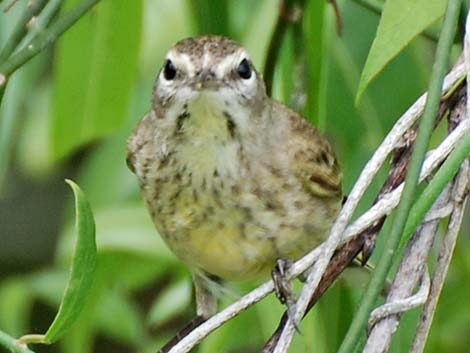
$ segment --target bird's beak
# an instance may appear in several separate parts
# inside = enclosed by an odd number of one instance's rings
[[[221,82],[215,77],[214,73],[210,72],[208,69],[203,69],[195,78],[195,82],[194,80],[193,86],[195,90],[200,91],[205,89],[209,89],[209,90],[218,88],[221,86]]]

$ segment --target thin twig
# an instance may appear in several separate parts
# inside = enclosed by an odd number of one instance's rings
[[[370,316],[368,324],[371,329],[377,322],[392,315],[396,315],[415,308],[423,304],[427,299],[430,287],[430,276],[426,265],[421,270],[421,285],[419,289],[415,294],[403,299],[398,299],[385,304],[373,310]],[[371,352],[384,352],[388,350],[388,347],[382,350],[374,347]],[[363,352],[363,353],[367,352],[367,347]],[[393,333],[393,329],[389,332]]]
[[[339,6],[336,0],[328,0],[326,1],[332,5],[335,16],[336,24],[336,30],[338,35],[341,36],[342,34],[343,26],[343,22],[340,9],[339,10]]]
[[[379,201],[345,230],[345,236],[348,237],[352,234],[356,234],[365,230],[381,217],[390,214],[393,209],[397,206],[403,189],[403,184],[400,184],[397,188],[388,194],[385,194],[381,200]],[[455,147],[464,137],[470,128],[470,122],[464,120],[437,148],[430,153],[423,166],[419,181],[421,181],[428,177],[433,170],[438,167]]]
[[[263,73],[263,78],[265,82],[267,94],[270,96],[272,91],[272,86],[276,64],[286,31],[290,25],[302,21],[303,13],[303,7],[306,0],[284,0],[280,2],[279,12],[277,20],[269,45],[265,62]]]
[[[363,245],[363,239],[360,237],[355,237],[349,241],[340,249],[336,252],[325,272],[325,273],[321,280],[317,289],[311,299],[308,305],[308,309],[309,311],[332,284],[357,255]],[[285,311],[276,330],[260,351],[260,353],[271,353],[277,344],[288,318],[287,312]]]
[[[407,297],[411,294],[419,279],[421,274],[424,269],[428,255],[433,243],[435,235],[438,229],[439,219],[423,225],[422,225],[409,243],[386,300],[386,303],[392,303]],[[364,349],[363,353],[378,352],[386,352],[390,344],[393,333],[396,331],[401,315],[390,315],[379,322],[370,329],[368,339]],[[449,186],[443,192],[431,210],[435,210],[448,203],[451,186]]]
[[[405,176],[410,160],[412,149],[416,139],[419,125],[415,124],[413,128],[404,135],[402,145],[395,149],[393,152],[392,164],[393,166],[384,184],[381,188],[374,202],[377,203],[384,195],[389,193],[404,181]],[[459,86],[446,94],[446,98],[442,100],[439,110],[438,116],[434,125],[434,129],[436,129],[444,116],[449,110],[453,112],[456,104],[465,99],[464,93],[466,90],[465,80],[459,80]],[[365,238],[365,244],[362,250],[362,264],[366,263],[375,247],[375,240],[385,221],[386,216],[378,220],[361,235]],[[451,131],[455,128],[455,124],[447,130]]]
[[[431,243],[425,241],[426,237],[421,241],[422,236],[417,241],[417,235],[415,235],[404,257],[396,276],[393,287],[388,300],[393,302],[394,298],[404,297],[410,293],[416,281],[416,274],[415,270],[425,265],[427,256]],[[367,353],[388,351],[392,335],[395,331],[401,315],[393,315],[383,320],[373,328],[370,334],[365,348],[363,352]],[[444,200],[450,197],[450,193],[453,183],[451,183],[446,190],[447,195],[442,195],[426,218],[431,218],[431,224],[423,226],[429,228],[430,235],[434,234],[437,229],[437,221],[441,218],[447,217],[450,212],[454,210],[454,203]],[[463,120],[468,123],[467,110],[466,106],[468,103],[466,94],[462,99],[459,93],[459,102],[457,106],[453,108],[448,118],[450,131],[455,128],[455,124],[459,123]],[[463,138],[461,142],[467,142],[470,137],[468,134],[469,128]],[[443,164],[440,171],[448,168]],[[402,269],[408,269],[406,272]],[[439,176],[436,174],[435,179]],[[420,198],[425,197],[423,194]],[[419,242],[423,244],[416,244]]]
[[[456,182],[454,193],[454,200],[456,204],[449,223],[447,232],[442,245],[433,278],[429,298],[424,307],[412,345],[411,353],[422,353],[425,346],[437,304],[443,285],[455,245],[462,220],[466,202],[470,191],[470,164],[468,158],[462,166]],[[470,62],[470,11],[467,15],[464,42],[464,62],[467,69],[467,81],[469,76]],[[466,113],[464,116],[464,121],[470,121],[470,87],[467,86],[467,92]]]
[[[170,351],[172,347],[176,345],[181,339],[187,335],[196,328],[202,324],[205,320],[202,316],[198,316],[188,324],[182,329],[169,341],[157,352],[160,353],[166,353]]]
[[[425,304],[412,345],[411,353],[422,353],[427,339],[437,304],[446,276],[450,262],[462,221],[468,194],[469,182],[470,175],[469,172],[469,165],[468,160],[463,165],[456,184],[457,191],[455,201],[457,205],[454,207],[454,211],[451,216],[447,232],[444,239],[432,280],[432,283],[428,301]]]
[[[6,13],[20,0],[11,0],[10,3],[7,4],[3,10],[4,13]],[[0,3],[3,1],[4,0],[1,0]]]

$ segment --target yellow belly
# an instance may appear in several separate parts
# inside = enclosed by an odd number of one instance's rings
[[[186,193],[182,192],[179,199],[173,203],[174,207],[170,212],[172,216],[157,217],[156,222],[162,236],[176,255],[193,270],[200,270],[228,280],[250,280],[263,277],[269,274],[278,258],[288,258],[294,260],[300,257],[323,241],[331,222],[319,213],[320,218],[323,217],[322,228],[307,226],[311,221],[318,225],[318,219],[312,214],[305,213],[304,219],[296,225],[292,224],[288,225],[284,224],[285,219],[274,210],[266,210],[261,200],[252,202],[252,207],[238,207],[233,195],[225,195],[223,204],[217,205],[210,200],[199,197],[199,203],[189,202],[186,198]]]

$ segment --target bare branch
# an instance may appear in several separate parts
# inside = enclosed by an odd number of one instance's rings
[[[410,353],[422,353],[425,346],[437,304],[447,272],[455,245],[462,220],[465,206],[470,190],[470,170],[468,157],[462,166],[455,185],[453,200],[455,203],[454,208],[442,246],[432,281],[431,289],[428,300],[425,304],[412,345]],[[469,77],[470,63],[470,11],[466,21],[466,31],[464,39],[464,61],[467,71],[467,82]],[[470,122],[470,88],[467,84],[467,100],[465,120]]]
[[[392,315],[396,315],[415,308],[425,303],[426,299],[427,299],[430,287],[430,279],[428,271],[427,266],[422,267],[421,285],[417,293],[413,295],[406,298],[397,300],[383,305],[373,310],[370,316],[369,323],[370,328],[374,326],[377,322],[383,319]],[[378,350],[374,346],[374,350]]]
[[[453,211],[439,256],[437,264],[432,281],[431,289],[429,295],[428,300],[425,304],[418,326],[416,335],[415,335],[410,353],[422,353],[427,339],[437,304],[445,279],[457,238],[463,218],[465,206],[467,200],[470,176],[469,171],[469,164],[467,159],[461,169],[456,186],[456,192],[454,198],[456,204]]]
[[[386,300],[387,305],[393,304],[408,297],[412,292],[418,281],[423,275],[423,271],[426,271],[426,262],[438,228],[439,220],[435,220],[421,226],[410,242],[407,248]],[[390,312],[388,317],[384,318],[378,322],[370,329],[368,340],[362,353],[385,352],[388,350],[392,336],[396,330],[401,317],[398,313],[394,313]],[[449,201],[451,186],[448,186],[441,195],[431,210],[433,211],[439,209]],[[371,317],[377,315],[376,310],[381,308],[373,310]],[[409,309],[407,308],[402,308],[401,312]],[[426,295],[425,300],[429,291],[429,287]]]

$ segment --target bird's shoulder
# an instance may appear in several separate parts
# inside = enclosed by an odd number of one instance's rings
[[[338,160],[328,140],[309,122],[298,113],[279,102],[273,100],[273,115],[279,117],[284,120],[284,129],[289,130],[281,132],[285,136],[283,148],[290,159],[289,165],[292,171],[307,191],[319,197],[341,197],[342,193],[342,174]]]
[[[155,141],[157,126],[157,121],[158,119],[156,114],[153,110],[144,115],[144,116],[137,125],[130,136],[127,140],[127,159],[126,157],[127,164],[130,170],[135,173],[138,160],[137,156],[144,157],[140,159],[145,159],[147,154],[150,156],[154,153],[154,149],[153,145]]]

